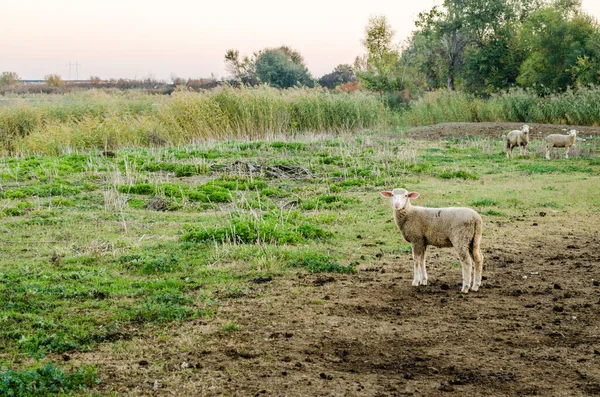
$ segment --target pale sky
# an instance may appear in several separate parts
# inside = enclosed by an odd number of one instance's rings
[[[40,79],[48,73],[58,73],[65,79],[69,78],[69,63],[79,63],[79,79],[87,79],[92,75],[104,78],[142,78],[150,75],[168,81],[172,75],[187,78],[209,77],[212,72],[218,77],[226,77],[223,60],[226,49],[235,48],[245,55],[267,47],[288,45],[302,54],[311,73],[317,78],[329,72],[340,63],[352,63],[355,57],[364,52],[361,43],[369,16],[385,15],[396,32],[396,42],[403,42],[415,28],[414,21],[419,12],[430,9],[434,4],[440,4],[443,0],[369,0],[358,3],[345,0],[307,0],[292,2],[273,0],[188,1],[184,0],[159,1],[155,0],[105,0],[101,1],[77,0],[3,0],[0,17],[0,71],[15,71],[24,79]],[[585,10],[600,20],[600,0],[582,0]],[[72,65],[70,78],[76,79],[75,68]]]

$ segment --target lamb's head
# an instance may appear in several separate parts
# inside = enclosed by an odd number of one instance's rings
[[[570,136],[576,137],[577,133],[578,132],[574,129],[572,130],[570,130],[569,133]]]
[[[527,125],[524,125],[521,130],[525,133],[528,134],[530,129],[531,128]]]
[[[397,188],[390,191],[385,191],[381,192],[381,195],[392,198],[392,205],[393,209],[397,211],[404,209],[407,203],[411,198],[416,199],[421,195],[416,192],[410,192],[405,189],[401,188]]]

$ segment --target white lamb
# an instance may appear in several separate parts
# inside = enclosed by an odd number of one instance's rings
[[[552,134],[546,137],[546,159],[549,160],[550,158],[550,152],[552,148],[557,147],[564,147],[566,150],[565,158],[569,158],[570,147],[574,145],[576,141],[577,132],[574,129],[570,131],[568,135],[556,134]]]
[[[416,192],[410,192],[402,188],[397,188],[392,191],[380,192],[383,196],[391,198],[395,221],[405,240],[411,243],[414,262],[414,273],[413,286],[427,285],[428,276],[426,270],[426,249],[429,244],[438,247],[456,247],[462,266],[463,282],[461,292],[466,293],[471,289],[476,292],[481,285],[482,278],[483,256],[480,249],[480,244],[482,236],[482,219],[478,213],[468,208],[426,208],[411,205],[410,199],[417,199],[420,195]],[[471,284],[471,273],[474,261],[475,267],[472,285]]]
[[[519,146],[520,154],[523,155],[523,152],[527,153],[527,146],[530,141],[529,132],[529,125],[524,125],[521,130],[514,130],[509,132],[506,138],[506,148],[507,152],[506,154],[507,158],[512,157],[512,149],[517,146]]]

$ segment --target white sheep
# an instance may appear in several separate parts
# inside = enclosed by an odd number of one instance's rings
[[[426,249],[429,244],[438,247],[456,247],[462,266],[463,283],[461,292],[466,293],[471,289],[476,292],[481,285],[482,278],[483,258],[480,248],[482,233],[482,218],[478,213],[469,208],[428,208],[411,205],[410,199],[417,199],[421,195],[416,192],[410,192],[402,188],[397,188],[392,191],[380,192],[383,196],[391,198],[395,221],[405,240],[411,244],[414,262],[414,273],[413,286],[427,285],[428,276],[426,270]],[[472,260],[475,264],[475,269],[472,286],[471,281]]]
[[[577,132],[573,129],[574,130],[569,131],[568,135],[556,134],[552,134],[546,137],[546,159],[549,160],[550,158],[550,152],[552,148],[557,147],[564,147],[566,150],[565,158],[569,158],[570,147],[574,145],[576,141]]]
[[[527,146],[530,140],[529,133],[529,125],[525,125],[519,130],[514,130],[508,133],[506,140],[506,148],[507,152],[506,154],[507,158],[512,157],[512,149],[517,146],[519,146],[520,153],[522,156],[524,149],[527,154]]]

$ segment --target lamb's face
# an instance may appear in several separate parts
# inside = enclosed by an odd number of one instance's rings
[[[409,192],[405,189],[401,188],[397,188],[390,191],[392,192],[386,191],[380,193],[386,197],[390,197],[392,202],[392,206],[394,210],[402,210],[406,205],[406,204],[410,198],[415,198],[415,199],[419,197],[419,193],[415,192]]]
[[[577,133],[576,130],[571,130],[570,132],[569,130],[569,135],[571,136],[576,137]]]
[[[529,133],[529,127],[528,125],[524,125],[522,128],[522,131],[525,133]]]

